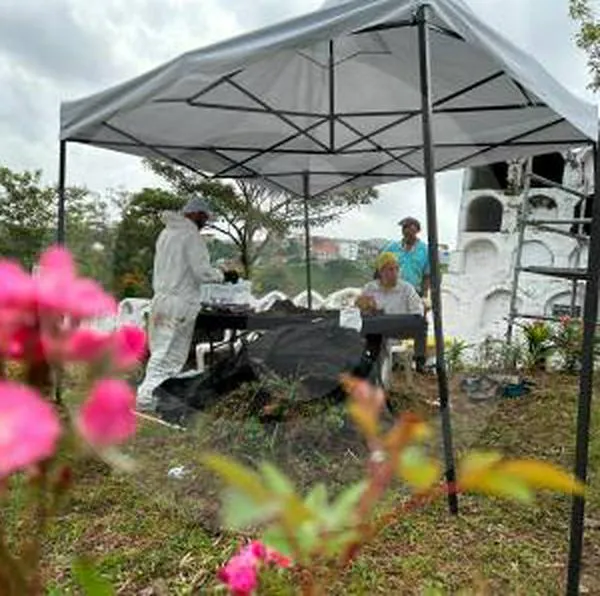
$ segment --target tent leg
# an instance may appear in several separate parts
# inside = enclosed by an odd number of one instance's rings
[[[456,492],[456,475],[452,439],[452,433],[449,404],[449,390],[444,351],[444,338],[442,320],[437,220],[436,205],[435,168],[432,132],[432,110],[430,62],[427,20],[427,5],[419,6],[417,17],[418,22],[422,125],[427,217],[429,258],[431,273],[431,294],[436,350],[436,367],[439,395],[441,421],[446,469],[446,478],[448,485],[448,507],[452,514],[458,514],[458,500]]]
[[[59,146],[59,162],[58,185],[57,225],[56,240],[59,245],[64,245],[66,241],[66,217],[65,193],[67,150],[66,141],[60,141]],[[55,403],[62,404],[62,374],[59,368],[55,372],[54,395]]]
[[[305,171],[303,174],[304,223],[305,239],[305,256],[306,278],[307,304],[309,310],[312,310],[312,291],[311,268],[311,242],[310,233],[309,210],[308,204],[310,197],[310,185],[309,172]]]
[[[600,280],[600,269],[598,265],[600,257],[600,149],[598,143],[595,147],[595,186],[588,260],[583,321],[583,337],[577,421],[575,476],[585,483],[587,478],[588,454],[592,395],[593,391],[594,345],[598,310],[598,287]],[[579,586],[583,545],[585,502],[584,497],[574,496],[572,503],[566,595],[575,596],[579,593]]]
[[[58,188],[58,201],[57,224],[57,232],[56,239],[57,243],[61,245],[65,244],[66,235],[65,216],[65,190],[66,168],[66,141],[60,141],[59,148],[59,165]]]

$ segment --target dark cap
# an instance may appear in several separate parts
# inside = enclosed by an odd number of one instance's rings
[[[414,225],[416,226],[418,231],[422,230],[421,229],[420,221],[413,217],[407,217],[398,222],[398,226],[404,227],[410,225]]]

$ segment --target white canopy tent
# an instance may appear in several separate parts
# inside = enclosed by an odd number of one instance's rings
[[[311,197],[352,185],[367,186],[425,175],[422,130],[418,35],[415,18],[416,1],[408,0],[357,0],[328,6],[320,11],[207,48],[193,51],[135,79],[82,100],[65,103],[61,109],[61,138],[146,157],[160,156],[218,177],[261,177],[286,190],[303,195],[302,172],[309,171]],[[459,0],[431,0],[430,23],[431,90],[433,109],[432,129],[438,171],[498,161],[514,156],[561,150],[596,138],[597,110],[568,93],[535,62],[483,23]]]
[[[206,48],[189,52],[141,76],[87,98],[62,104],[60,188],[64,190],[67,142],[82,143],[135,155],[166,159],[212,178],[255,178],[304,199],[306,206],[325,194],[359,186],[371,186],[418,176],[425,177],[437,368],[448,483],[455,481],[442,329],[434,172],[505,160],[509,158],[558,151],[596,142],[598,135],[597,110],[569,93],[532,59],[484,23],[460,0],[330,0],[318,11]],[[576,473],[586,478],[592,372],[591,345],[597,308],[598,272],[589,267],[585,311],[585,353],[581,381]],[[568,589],[571,594],[577,593],[582,545],[584,500],[574,499]],[[595,213],[589,262],[600,258],[600,213]],[[60,192],[58,240],[64,241],[64,194]],[[451,510],[457,512],[456,495],[449,496]]]

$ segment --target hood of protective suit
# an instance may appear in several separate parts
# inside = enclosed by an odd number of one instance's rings
[[[154,263],[153,282],[154,295],[168,296],[187,304],[200,304],[200,286],[204,283],[219,283],[223,281],[223,275],[221,271],[212,267],[206,241],[201,235],[196,225],[190,220],[178,212],[170,211],[161,213],[161,219],[165,226],[157,239]]]
[[[176,211],[166,211],[161,214],[160,218],[162,222],[166,227],[171,228],[192,228],[196,231],[198,231],[194,223],[180,213]]]

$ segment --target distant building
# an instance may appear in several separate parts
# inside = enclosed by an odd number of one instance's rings
[[[312,246],[311,250],[314,260],[318,262],[326,262],[338,259],[340,258],[338,243],[328,238],[314,237],[312,240]]]
[[[358,258],[362,261],[366,262],[370,262],[374,261],[378,254],[388,241],[384,239],[372,239],[368,240],[359,242],[359,247]]]
[[[337,240],[337,242],[339,253],[339,258],[351,261],[357,261],[359,254],[359,245],[358,241],[354,240]]]

